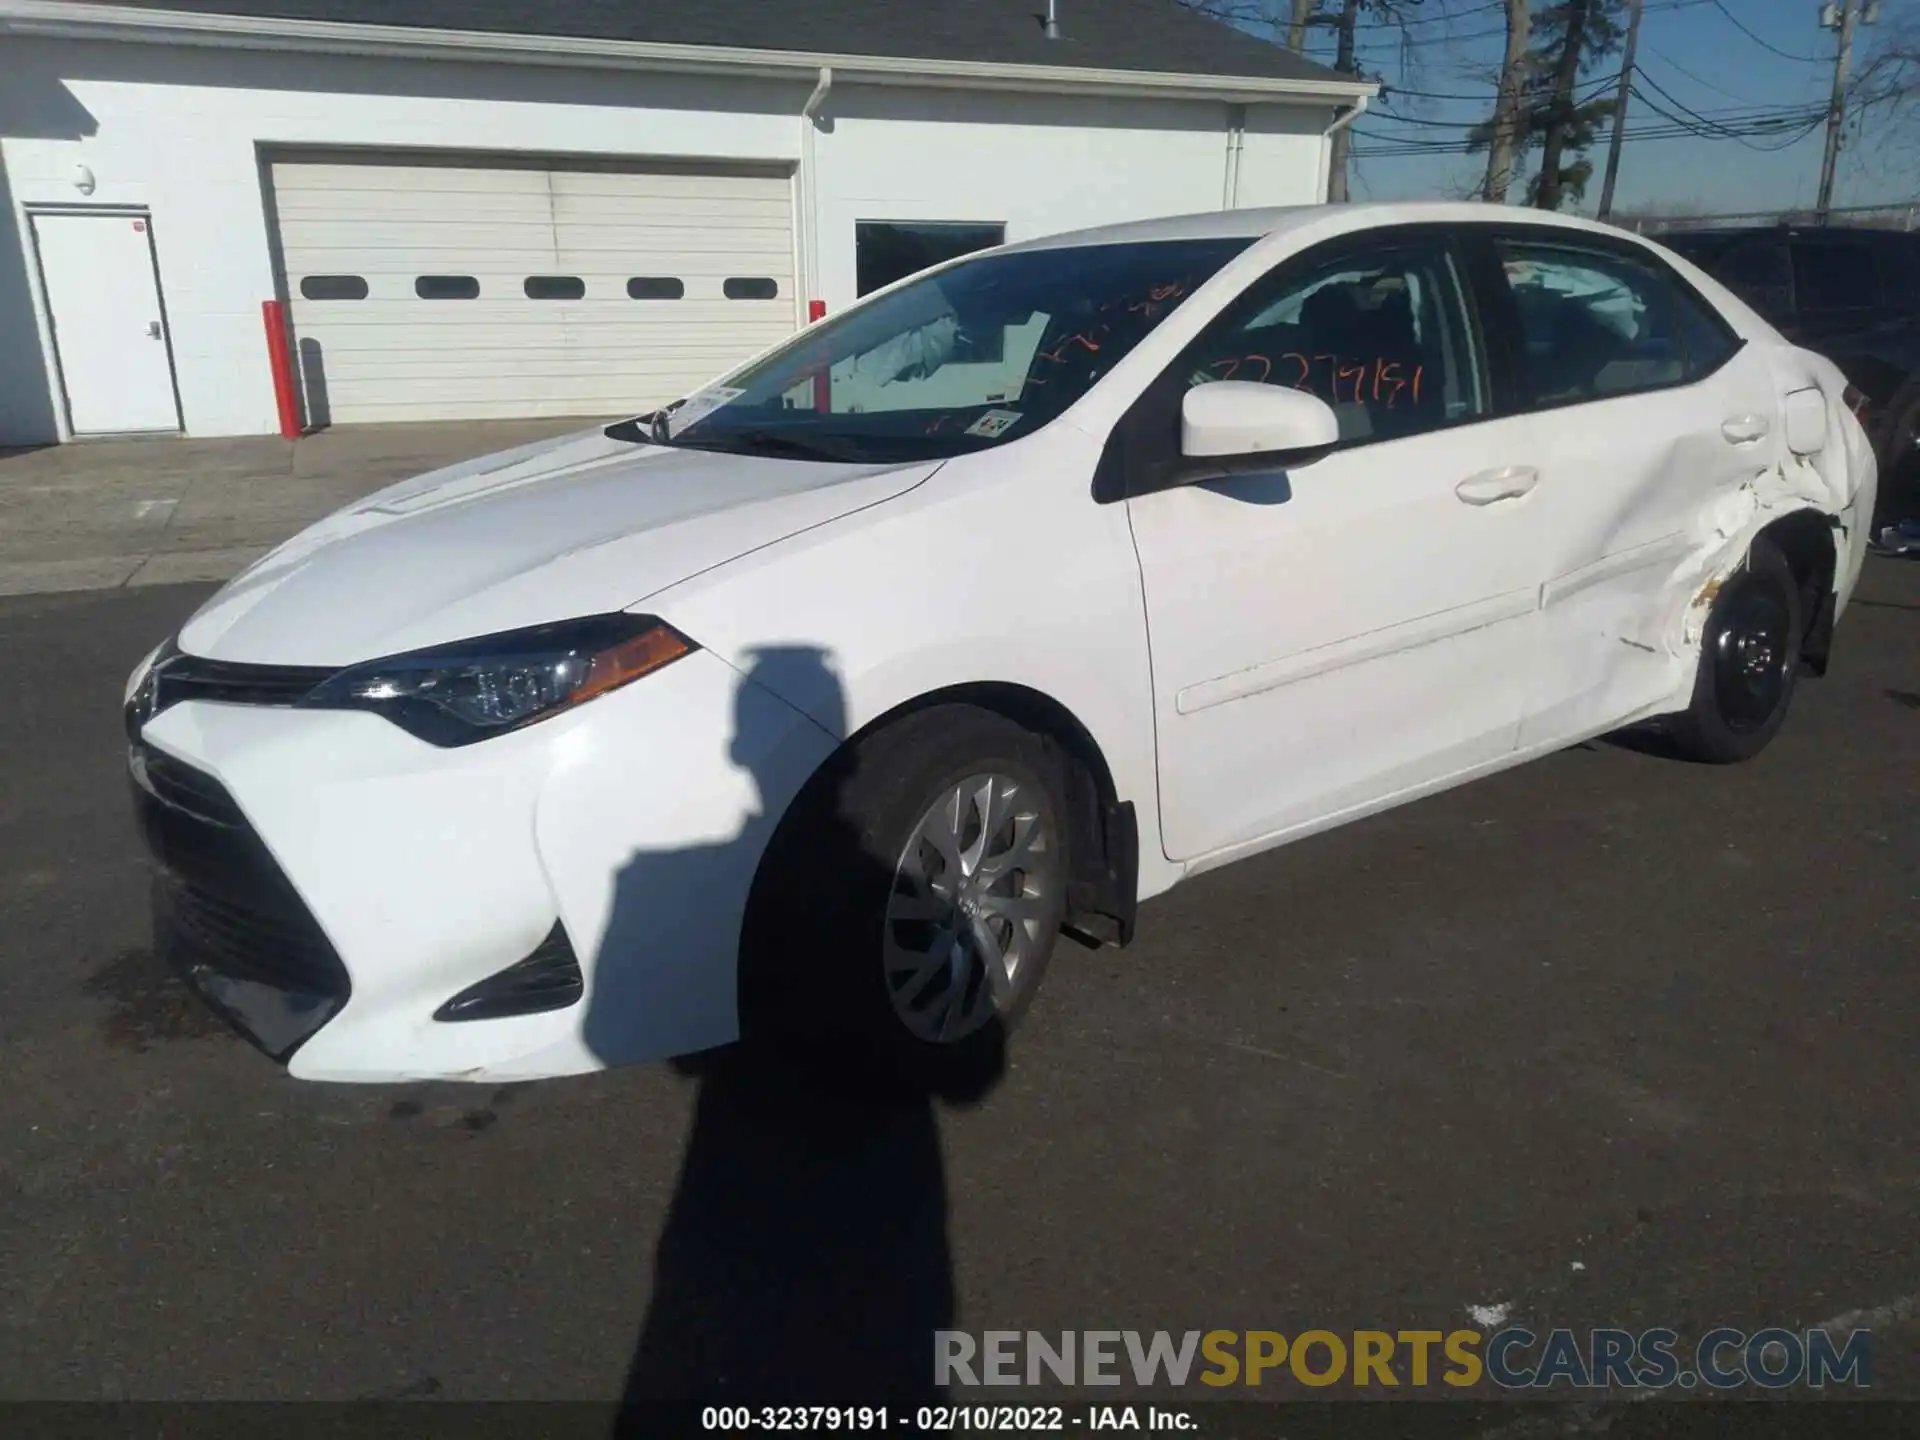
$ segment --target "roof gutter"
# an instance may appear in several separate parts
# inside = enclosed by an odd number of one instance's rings
[[[1329,201],[1334,149],[1333,138],[1351,126],[1367,109],[1369,96],[1361,95],[1355,97],[1348,106],[1338,112],[1323,132],[1328,142],[1320,148],[1318,183],[1319,204]]]
[[[238,16],[56,0],[0,0],[0,34],[253,50],[643,70],[785,79],[815,78],[827,68],[840,80],[876,84],[1204,99],[1236,103],[1363,103],[1378,87],[1367,82],[1206,75],[722,47]]]
[[[1330,137],[1344,130],[1351,125],[1366,111],[1372,90],[1365,94],[1356,95],[1349,106],[1340,112],[1324,132],[1325,136]]]

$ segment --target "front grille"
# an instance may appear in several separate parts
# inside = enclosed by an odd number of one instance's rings
[[[136,785],[136,806],[143,838],[160,871],[153,894],[156,943],[199,991],[269,1053],[282,1060],[344,1004],[351,991],[349,975],[329,939],[230,795],[217,779],[147,744],[136,744],[129,758]]]
[[[298,703],[335,672],[330,668],[235,664],[177,653],[159,663],[155,672],[154,710],[156,714],[174,704],[190,699],[253,706],[290,706]]]
[[[136,745],[130,757],[135,779],[167,805],[208,823],[229,828],[245,825],[244,817],[225,790],[210,776],[173,758],[149,745]]]
[[[227,976],[291,992],[317,996],[344,993],[345,975],[331,946],[315,926],[292,917],[162,875],[159,903],[166,908],[167,918],[196,955],[198,962]]]

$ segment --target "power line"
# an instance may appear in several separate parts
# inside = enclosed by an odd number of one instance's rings
[[[1686,105],[1668,92],[1641,68],[1636,65],[1634,73],[1668,103],[1702,125],[1712,129],[1722,128],[1723,122],[1715,116],[1741,116],[1754,119],[1770,116],[1805,115],[1816,108],[1824,115],[1824,107],[1805,105],[1754,105],[1745,109],[1724,107],[1715,113],[1704,114]],[[1659,109],[1635,86],[1635,94],[1652,108]]]
[[[1436,37],[1432,44],[1453,44],[1506,35],[1505,25],[1458,35]],[[1647,13],[1668,12],[1697,7],[1702,4],[1718,4],[1720,0],[1662,0],[1662,3],[1650,4],[1645,7]],[[1363,48],[1370,48],[1399,45],[1400,41],[1387,37],[1357,42]]]
[[[1701,139],[1731,139],[1751,149],[1766,153],[1788,148],[1825,121],[1824,111],[1804,109],[1796,113],[1763,113],[1732,122],[1708,121],[1674,102],[1684,113],[1700,123],[1696,126],[1667,110],[1647,96],[1637,86],[1633,88],[1633,96],[1655,113]],[[1797,119],[1800,128],[1785,144],[1755,145],[1746,137],[1764,134],[1777,135],[1779,131],[1794,124]]]
[[[1416,91],[1386,82],[1383,86],[1382,101],[1389,103],[1394,96],[1405,96],[1446,101],[1456,101],[1483,104],[1491,102],[1497,93],[1497,85],[1490,85],[1489,91],[1478,94],[1468,94]],[[1596,77],[1580,83],[1576,90],[1600,90],[1617,83],[1617,73]]]
[[[1643,43],[1643,47],[1663,63],[1670,66],[1687,78],[1727,98],[1748,103],[1763,103],[1727,90],[1689,70],[1655,48]],[[1638,72],[1644,75],[1644,70],[1637,66]]]
[[[1828,58],[1800,56],[1781,50],[1751,30],[1732,13],[1721,0],[1708,0],[1726,19],[1751,40],[1763,48],[1780,57],[1794,62],[1826,65],[1832,62]]]
[[[1727,139],[1766,135],[1779,138],[1783,127],[1794,127],[1792,134],[1784,136],[1777,144],[1753,148],[1771,151],[1788,149],[1818,128],[1825,116],[1818,114],[1804,114],[1799,117],[1783,114],[1762,114],[1722,125],[1717,132],[1703,133],[1699,126],[1670,116],[1643,96],[1642,101],[1664,117],[1663,122],[1642,124],[1626,129],[1624,140],[1649,141],[1686,138]],[[1379,158],[1387,157],[1470,153],[1481,147],[1466,139],[1418,139],[1355,127],[1360,137],[1379,142],[1366,148],[1356,147],[1356,155]]]

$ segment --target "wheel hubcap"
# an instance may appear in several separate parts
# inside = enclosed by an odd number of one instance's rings
[[[1764,725],[1776,710],[1785,691],[1790,650],[1790,610],[1784,598],[1750,582],[1733,596],[1713,641],[1715,689],[1724,721],[1736,731],[1750,731]]]
[[[1005,774],[983,773],[968,777],[936,800],[921,817],[897,864],[886,916],[883,961],[888,992],[897,1016],[918,1039],[950,1044],[973,1033],[1011,1005],[1029,976],[1047,938],[1042,931],[1060,882],[1057,848],[1032,788]]]

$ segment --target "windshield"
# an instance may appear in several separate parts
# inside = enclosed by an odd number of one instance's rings
[[[1229,238],[1047,249],[983,255],[904,286],[833,321],[814,325],[765,360],[658,413],[610,431],[623,438],[739,453],[875,463],[945,458],[993,446],[1036,431],[1082,396],[1177,306],[1252,240]]]

